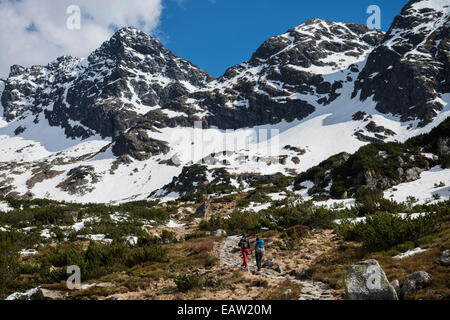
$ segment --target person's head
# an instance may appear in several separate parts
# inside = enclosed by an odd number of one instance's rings
[[[260,239],[261,238],[257,237],[256,241],[259,241]]]

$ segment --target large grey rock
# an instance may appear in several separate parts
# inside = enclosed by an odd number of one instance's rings
[[[422,169],[415,167],[413,168],[409,168],[411,169],[406,170],[406,176],[405,178],[407,182],[415,181],[419,179],[420,178],[420,174],[424,171]]]
[[[64,298],[61,292],[57,291],[47,290],[49,289],[38,288],[38,289],[30,298],[30,300],[63,300]]]
[[[412,274],[406,277],[403,286],[401,290],[401,296],[403,300],[409,300],[413,299],[417,291],[428,286],[431,280],[431,275],[424,271],[420,271]]]
[[[400,285],[399,280],[395,279],[397,280],[394,280],[390,282],[391,285],[395,290],[398,295],[400,292]]]
[[[211,203],[209,202],[205,202],[197,209],[194,215],[195,218],[206,218],[210,215],[211,207]]]
[[[351,300],[399,300],[395,290],[388,280],[384,272],[376,260],[371,259],[356,264],[350,267],[345,276],[344,281],[346,295],[346,299]]]
[[[442,252],[440,259],[440,264],[444,266],[450,266],[450,250],[446,250]]]
[[[262,266],[266,268],[270,267],[269,268],[274,266],[274,262],[270,260],[266,261],[265,261]]]
[[[211,233],[212,238],[213,237],[225,237],[227,236],[227,232],[225,230],[221,229],[214,231]]]

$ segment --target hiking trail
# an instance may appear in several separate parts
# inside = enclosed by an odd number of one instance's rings
[[[310,280],[299,280],[294,277],[287,274],[279,273],[276,271],[269,268],[263,268],[260,273],[257,273],[256,263],[253,259],[249,259],[249,271],[254,274],[273,279],[280,280],[286,280],[303,286],[299,300],[332,300],[331,288],[327,285],[321,282]],[[240,268],[242,263],[242,260],[240,252],[236,252],[237,245],[241,237],[239,236],[228,236],[225,241],[219,252],[219,259],[223,265]]]

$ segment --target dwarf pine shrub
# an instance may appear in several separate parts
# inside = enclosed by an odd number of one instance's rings
[[[375,214],[367,217],[365,222],[354,225],[348,223],[344,223],[336,227],[336,231],[342,235],[346,241],[358,241],[362,242],[365,249],[372,251],[388,250],[397,245],[410,241],[414,242],[422,237],[434,232],[439,225],[439,215],[432,213],[414,219],[410,217],[403,218],[397,215],[384,212],[378,212]]]

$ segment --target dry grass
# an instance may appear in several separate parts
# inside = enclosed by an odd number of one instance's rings
[[[425,271],[432,275],[432,278],[430,286],[419,291],[415,298],[418,299],[450,299],[450,278],[449,267],[444,267],[439,264],[439,259],[443,250],[450,248],[450,225],[449,216],[446,219],[440,227],[438,231],[419,240],[418,243],[420,247],[428,249],[428,251],[403,259],[393,259],[393,256],[399,251],[393,250],[370,253],[365,251],[359,243],[341,241],[337,249],[316,261],[309,270],[312,279],[322,281],[329,284],[333,288],[339,291],[343,294],[343,278],[346,272],[351,265],[363,260],[370,259],[377,259],[390,281],[398,279],[402,286],[405,277],[417,271]]]
[[[298,298],[301,294],[302,286],[294,283],[290,281],[285,281],[280,283],[278,287],[273,289],[265,290],[259,295],[257,299],[264,300],[298,300]]]

